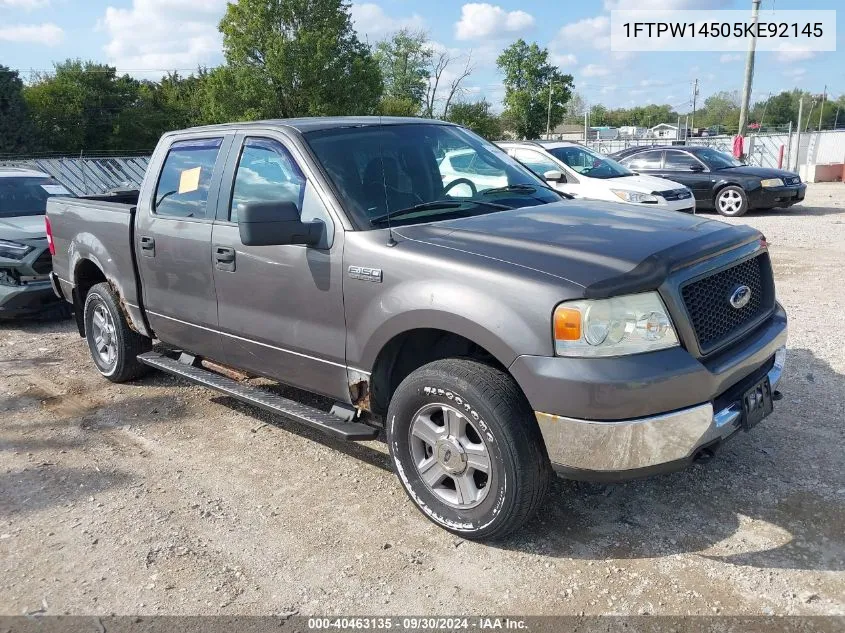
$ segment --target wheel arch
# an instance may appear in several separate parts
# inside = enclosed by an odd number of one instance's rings
[[[497,368],[510,375],[507,367],[509,363],[508,358],[501,358],[474,337],[470,337],[453,331],[434,327],[417,327],[398,332],[383,344],[372,364],[372,370],[368,380],[367,404],[371,411],[381,414],[385,412],[392,396],[399,384],[409,375],[421,367],[432,362],[449,358],[471,358]]]

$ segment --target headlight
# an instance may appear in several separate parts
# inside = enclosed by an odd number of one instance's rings
[[[638,203],[657,204],[659,201],[657,197],[651,194],[626,190],[620,190],[610,189],[614,194],[625,202],[634,203]]]
[[[770,179],[765,179],[761,180],[761,187],[780,187],[784,186],[784,181],[780,178],[772,178]]]
[[[678,339],[667,311],[657,292],[649,292],[600,300],[579,300],[562,303],[555,310],[553,318],[553,329],[556,354],[560,356],[581,357],[602,357],[634,354],[678,346]]]
[[[0,240],[0,257],[17,260],[21,260],[30,252],[35,249],[30,246],[11,241],[4,240]]]

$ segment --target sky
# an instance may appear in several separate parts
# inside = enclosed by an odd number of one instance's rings
[[[504,91],[495,61],[501,50],[520,37],[549,48],[552,62],[574,77],[575,90],[591,105],[600,102],[610,107],[628,107],[650,103],[670,104],[682,113],[690,111],[693,79],[699,82],[699,102],[717,91],[742,89],[744,54],[709,52],[671,52],[621,53],[609,50],[609,10],[622,8],[750,9],[750,0],[495,0],[466,3],[455,0],[376,0],[352,3],[351,12],[358,35],[372,43],[403,27],[425,30],[433,46],[465,61],[470,54],[475,70],[465,84],[464,101],[485,97],[499,110]],[[31,70],[51,70],[54,62],[75,57],[114,64],[119,70],[141,78],[158,78],[167,70],[191,71],[199,65],[214,66],[222,62],[221,39],[216,27],[225,10],[226,0],[0,0],[0,64],[22,71],[25,80]],[[753,101],[765,99],[769,94],[796,87],[821,94],[826,83],[834,98],[845,91],[845,22],[837,15],[837,52],[759,52],[756,60]],[[763,0],[762,9],[836,9],[842,0]]]

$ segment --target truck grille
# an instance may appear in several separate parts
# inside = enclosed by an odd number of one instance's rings
[[[50,273],[52,270],[52,258],[49,251],[45,249],[32,264],[32,268],[36,273],[45,275]]]
[[[681,289],[682,297],[698,340],[701,353],[706,354],[733,338],[773,309],[774,305],[774,287],[767,254],[763,253],[734,266],[688,284]],[[747,305],[738,309],[731,305],[731,297],[739,286],[747,286],[751,291]]]

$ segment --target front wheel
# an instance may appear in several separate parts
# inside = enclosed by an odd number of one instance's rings
[[[431,521],[453,533],[472,539],[494,539],[504,537],[518,529],[535,513],[545,496],[550,476],[550,465],[533,411],[512,378],[498,369],[468,359],[448,359],[433,362],[412,373],[398,387],[389,405],[387,420],[388,442],[395,469],[408,496]]]
[[[119,298],[106,281],[93,286],[87,294],[83,310],[85,334],[91,355],[99,372],[110,381],[120,383],[139,377],[148,371],[148,368],[137,360],[138,355],[151,349],[152,343],[149,338],[142,336],[131,329],[118,304]]]
[[[736,217],[744,215],[748,209],[748,204],[747,197],[744,190],[740,187],[731,185],[725,187],[718,192],[716,199],[716,209],[722,215],[728,217]]]

